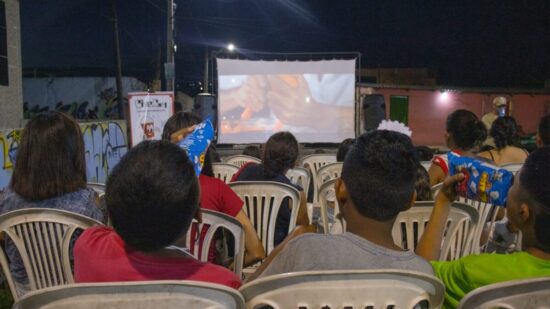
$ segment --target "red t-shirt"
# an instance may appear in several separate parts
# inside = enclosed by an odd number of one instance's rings
[[[200,174],[199,180],[201,191],[201,208],[217,211],[228,215],[234,217],[240,212],[244,203],[240,198],[229,186],[219,179]],[[188,232],[192,234],[191,235],[189,247],[193,253],[197,230],[195,224],[193,224]],[[215,262],[216,258],[216,249],[215,242],[213,240],[209,249],[208,258],[208,262]],[[201,243],[205,238],[208,227],[202,229],[201,234]],[[199,249],[198,256],[202,253]]]
[[[201,192],[201,196],[200,200],[201,204],[201,208],[212,210],[224,213],[233,217],[235,217],[240,211],[244,203],[240,198],[229,186],[219,179],[203,175],[199,175],[199,179]]]
[[[86,282],[146,281],[151,280],[190,280],[208,282],[220,284],[235,288],[239,288],[241,284],[240,280],[234,273],[227,269],[210,263],[204,263],[192,258],[154,257],[128,249],[118,234],[112,229],[105,227],[93,227],[85,230],[75,243],[74,252],[74,260],[75,282],[79,283]]]

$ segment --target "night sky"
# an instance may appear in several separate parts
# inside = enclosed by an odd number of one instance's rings
[[[386,0],[382,1],[360,0],[176,0],[177,79],[182,82],[202,80],[205,46],[216,51],[232,41],[244,56],[257,52],[362,52],[362,67],[426,67],[436,70],[439,84],[459,86],[508,87],[542,88],[546,79],[550,79],[550,0],[518,1],[434,1]],[[22,51],[24,68],[113,68],[112,27],[110,20],[111,0],[26,0],[21,2]],[[166,39],[166,0],[118,0],[118,13],[124,75],[151,78],[160,43],[164,63]]]

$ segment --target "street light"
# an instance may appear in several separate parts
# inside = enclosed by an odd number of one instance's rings
[[[233,52],[234,51],[236,47],[235,46],[233,43],[229,43],[227,46],[227,49],[229,52]]]

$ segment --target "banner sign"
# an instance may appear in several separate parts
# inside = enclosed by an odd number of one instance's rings
[[[165,123],[174,113],[174,96],[172,92],[135,92],[128,95],[130,119],[131,143],[132,147],[144,140],[160,140]]]

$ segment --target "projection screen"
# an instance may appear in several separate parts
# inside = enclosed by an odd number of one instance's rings
[[[258,61],[217,58],[218,80],[218,144],[263,143],[274,133],[280,131],[291,131],[301,143],[338,143],[347,138],[354,137],[354,112],[356,60],[288,61]]]

